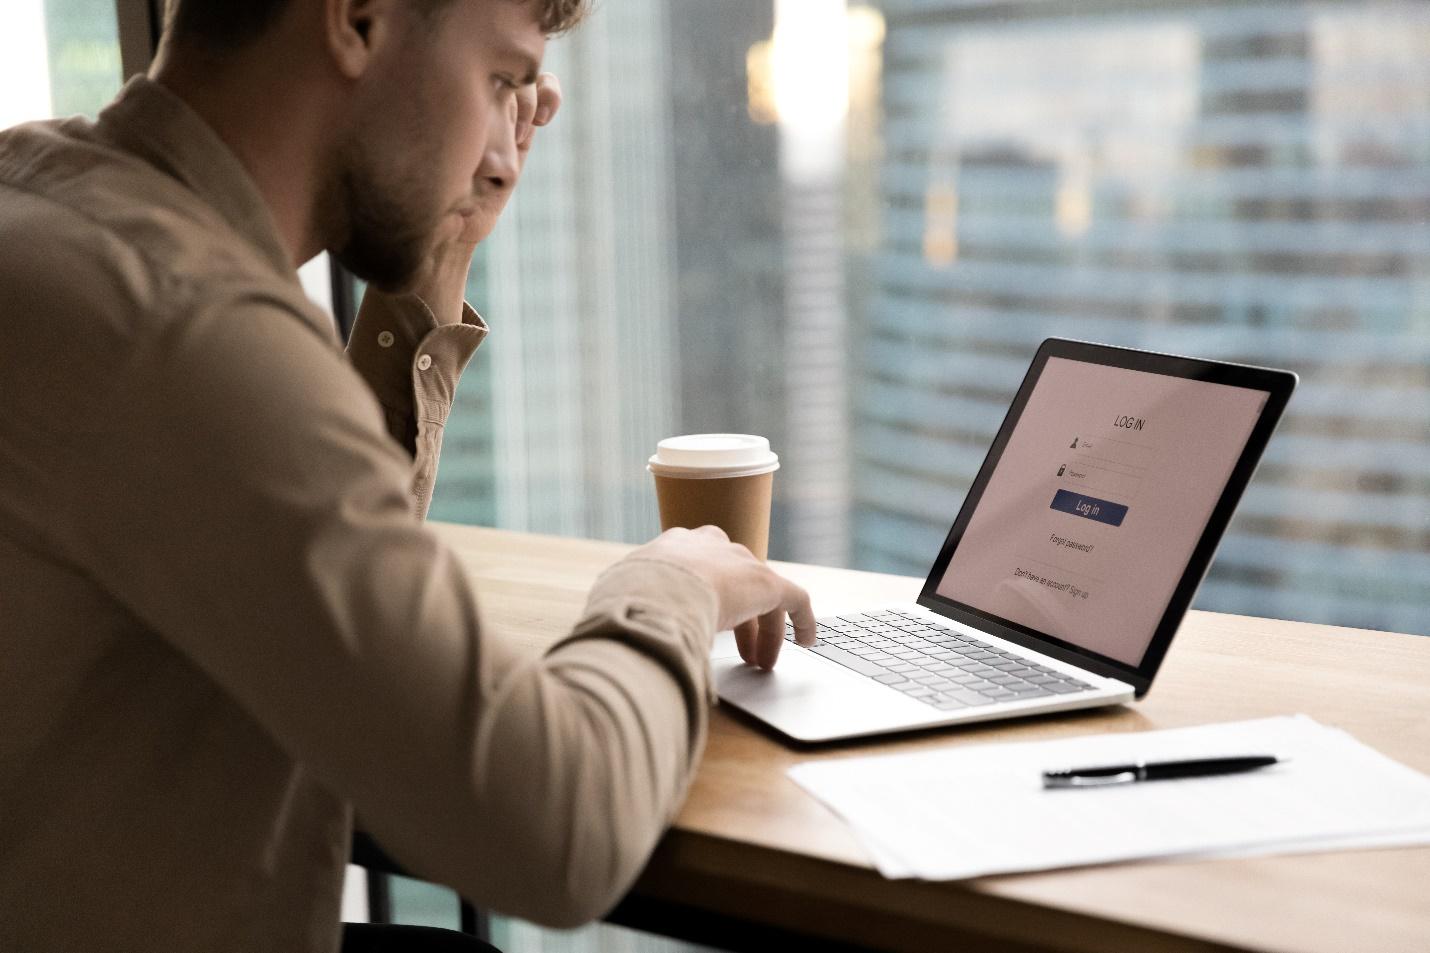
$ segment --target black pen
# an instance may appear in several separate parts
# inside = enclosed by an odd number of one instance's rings
[[[1116,765],[1074,768],[1043,772],[1043,784],[1044,788],[1069,788],[1105,786],[1147,781],[1211,776],[1249,771],[1273,765],[1285,760],[1271,755],[1255,755],[1156,762],[1138,762]]]

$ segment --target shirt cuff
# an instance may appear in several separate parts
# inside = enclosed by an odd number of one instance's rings
[[[692,717],[691,726],[703,724],[703,715],[694,708],[713,705],[717,698],[710,672],[709,658],[719,611],[718,597],[710,584],[682,566],[656,558],[639,557],[620,560],[599,577],[588,596],[585,615],[572,633],[550,651],[572,642],[593,637],[617,638],[653,657],[672,673],[685,695]]]
[[[422,299],[413,294],[391,295],[370,288],[364,298],[347,347],[348,358],[383,406],[391,434],[412,452],[419,420],[445,425],[461,374],[488,333],[488,327],[479,314],[464,302],[462,320],[457,324],[440,324]]]

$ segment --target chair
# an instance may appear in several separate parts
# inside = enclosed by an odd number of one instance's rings
[[[392,875],[409,876],[365,831],[355,830],[352,837],[350,863],[364,868],[367,873],[368,916],[370,924],[381,929],[348,931],[354,934],[365,934],[359,938],[351,938],[345,933],[343,953],[384,953],[388,950],[416,953],[458,953],[462,951],[499,953],[490,944],[490,922],[488,917],[464,899],[459,898],[459,931],[420,927],[401,927],[393,925],[390,880]]]

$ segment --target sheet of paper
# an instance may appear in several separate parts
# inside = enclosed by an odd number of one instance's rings
[[[1430,779],[1384,756],[1346,734],[1300,715],[1172,730],[1105,735],[1029,743],[968,746],[903,754],[804,763],[789,769],[790,777],[848,821],[885,876],[948,879],[1158,857],[1220,856],[1430,843]],[[1049,790],[1042,788],[1042,771],[1102,764],[1267,753],[1290,759],[1287,763],[1243,774],[1083,789]]]

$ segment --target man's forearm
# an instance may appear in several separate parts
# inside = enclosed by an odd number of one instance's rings
[[[411,292],[422,300],[432,312],[440,326],[462,322],[466,287],[475,246],[459,241],[452,241],[441,245],[434,250]]]

